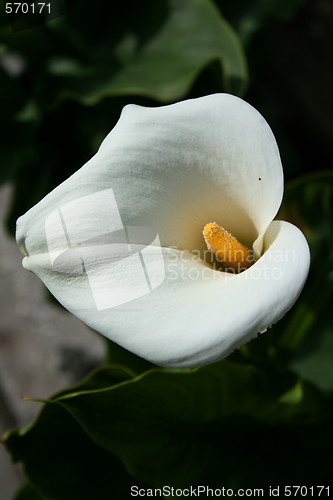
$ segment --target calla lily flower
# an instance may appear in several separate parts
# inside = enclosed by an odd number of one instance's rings
[[[96,155],[79,170],[20,218],[17,223],[17,241],[24,255],[23,267],[36,273],[62,305],[96,331],[134,353],[158,365],[174,367],[198,366],[222,358],[278,321],[292,306],[302,290],[309,270],[309,249],[301,230],[288,222],[273,220],[281,203],[283,192],[283,173],[277,144],[270,128],[262,116],[245,101],[227,94],[215,94],[162,107],[151,108],[129,105],[124,108],[117,124],[101,145]],[[221,242],[226,236],[228,248],[241,248],[243,257],[251,253],[255,261],[238,273],[217,264],[217,256],[226,254]]]

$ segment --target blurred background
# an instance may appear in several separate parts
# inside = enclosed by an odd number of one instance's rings
[[[91,158],[106,135],[118,120],[122,107],[128,103],[157,106],[216,92],[228,92],[242,97],[260,111],[272,128],[279,146],[284,168],[286,190],[279,217],[294,223],[304,232],[310,245],[312,262],[308,280],[300,299],[288,314],[266,334],[243,347],[229,358],[236,371],[250,365],[260,372],[280,403],[283,392],[286,402],[299,406],[297,416],[291,412],[265,424],[265,435],[249,410],[238,408],[234,425],[217,418],[214,424],[236,436],[234,443],[218,438],[210,455],[203,437],[191,437],[197,444],[196,453],[203,446],[210,473],[204,467],[198,468],[197,481],[241,487],[262,486],[264,475],[276,484],[327,484],[333,479],[333,320],[333,4],[332,0],[152,0],[97,1],[54,0],[40,13],[5,13],[9,3],[1,2],[0,23],[0,104],[1,108],[0,187],[1,232],[0,239],[0,430],[26,425],[41,405],[19,399],[21,395],[43,398],[79,380],[104,359],[105,342],[50,300],[39,280],[21,269],[21,257],[13,238],[16,219]],[[84,489],[70,496],[70,478],[64,479],[66,487],[59,497],[49,473],[44,483],[34,471],[39,467],[21,451],[16,458],[24,464],[29,482],[16,498],[83,499]],[[10,499],[23,480],[23,472],[10,464],[8,453],[2,448],[0,453],[2,500]],[[150,485],[159,484],[134,467],[130,457],[114,453],[134,480]],[[138,361],[109,345],[109,359],[137,369]],[[130,498],[121,487],[126,481],[120,476],[116,498]],[[225,465],[229,460],[240,465],[237,474]],[[180,466],[181,485],[191,481]],[[250,462],[257,463],[259,470],[246,471]],[[164,397],[171,396],[172,384],[165,387]],[[235,397],[242,398],[241,386],[235,386]],[[174,477],[170,466],[170,475],[162,476],[172,484]],[[99,489],[95,498],[114,498],[106,496]],[[220,372],[224,374],[227,365],[222,362]],[[253,387],[253,405],[258,394]],[[38,440],[41,458],[43,440]],[[236,457],[235,446],[242,457]]]

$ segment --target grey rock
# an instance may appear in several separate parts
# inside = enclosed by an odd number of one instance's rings
[[[21,264],[22,256],[16,245],[14,238],[7,234],[3,222],[12,191],[10,185],[0,188],[0,371],[0,429],[1,433],[9,427],[16,426],[21,427],[29,423],[39,410],[40,404],[22,399],[22,396],[45,398],[79,380],[94,367],[102,362],[104,354],[104,343],[101,337],[90,330],[81,322],[65,310],[52,304],[48,298],[44,286],[36,276],[23,269]],[[0,457],[0,500],[10,499],[21,478],[19,472],[11,465],[5,452],[1,448]]]

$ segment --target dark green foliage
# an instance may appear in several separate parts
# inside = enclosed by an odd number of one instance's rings
[[[128,499],[131,485],[151,487],[205,484],[218,487],[255,488],[287,484],[328,485],[332,477],[333,435],[333,327],[332,316],[333,290],[333,219],[332,82],[333,12],[330,2],[309,0],[258,0],[231,2],[220,0],[154,0],[114,2],[75,2],[61,2],[66,13],[46,23],[14,30],[1,10],[0,83],[1,115],[0,182],[11,181],[16,189],[8,224],[13,232],[15,219],[90,158],[118,119],[122,107],[129,102],[152,106],[221,91],[242,95],[266,117],[278,140],[287,181],[284,202],[277,217],[295,224],[305,233],[311,249],[311,272],[301,297],[288,314],[269,331],[219,363],[192,370],[167,370],[156,368],[108,342],[107,366],[100,368],[80,384],[50,398],[37,418],[27,429],[9,431],[3,440],[14,461],[22,462],[28,480],[14,500]],[[2,63],[8,55],[17,57],[23,68],[12,77]],[[251,70],[248,91],[247,66],[244,51]]]

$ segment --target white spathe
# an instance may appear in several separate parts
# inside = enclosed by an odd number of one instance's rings
[[[283,172],[275,139],[265,120],[254,108],[239,98],[226,94],[216,94],[157,108],[147,108],[131,105],[125,107],[117,124],[104,141],[96,155],[85,165],[17,221],[17,241],[24,255],[23,267],[36,273],[55,296],[66,308],[94,329],[132,352],[157,364],[174,367],[196,366],[222,358],[280,319],[295,302],[306,280],[310,262],[308,245],[301,231],[287,222],[273,220],[281,203],[283,192]],[[206,223],[217,222],[244,244],[254,249],[257,260],[251,268],[238,275],[217,271],[196,255],[206,247],[201,231]]]

